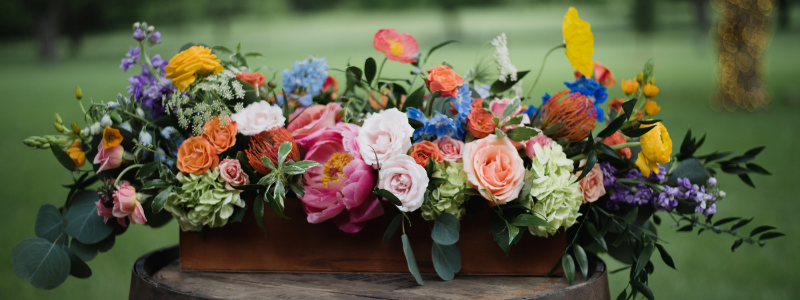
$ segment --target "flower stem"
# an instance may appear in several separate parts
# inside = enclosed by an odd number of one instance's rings
[[[133,169],[138,168],[143,166],[145,164],[135,164],[129,166],[121,172],[120,173],[114,183],[114,186],[117,186],[120,180],[124,175],[126,173],[130,170]]]
[[[378,89],[379,91],[379,83],[382,72],[382,70],[388,58],[384,58],[378,71],[377,76],[375,79],[375,85]],[[380,92],[379,93],[380,95]]]
[[[554,51],[560,48],[566,47],[566,44],[561,44],[549,50],[544,57],[539,71],[538,72],[537,76],[534,81],[531,87],[525,97],[525,100],[529,98],[536,85],[537,84],[543,70],[547,57]]]
[[[659,192],[663,192],[663,187],[657,184],[649,182],[639,180],[635,179],[620,178],[616,180],[621,183],[636,184],[644,184],[654,189]]]
[[[143,118],[139,117],[139,116],[122,109],[118,108],[117,107],[117,111],[121,112],[131,117],[143,122],[148,125],[153,127],[153,129],[155,129],[159,128],[159,127]]]
[[[622,149],[626,148],[637,147],[641,145],[641,142],[629,142],[627,143],[619,144],[611,146],[610,147],[611,149],[616,150]],[[585,154],[581,154],[570,158],[571,160],[576,161],[586,158],[588,156]]]

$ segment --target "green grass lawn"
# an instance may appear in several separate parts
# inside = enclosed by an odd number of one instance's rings
[[[800,219],[790,215],[800,210],[800,186],[795,181],[794,155],[800,146],[800,125],[797,81],[799,60],[794,51],[800,46],[800,25],[775,35],[766,54],[767,83],[773,100],[768,109],[755,112],[714,110],[708,103],[715,86],[715,51],[710,41],[699,41],[691,26],[691,11],[688,6],[675,6],[659,8],[661,30],[647,37],[635,37],[627,22],[627,8],[620,6],[578,7],[582,18],[590,22],[595,36],[595,59],[610,68],[618,79],[634,77],[648,58],[655,58],[655,75],[661,91],[656,100],[663,107],[660,114],[677,147],[688,127],[698,134],[709,133],[700,154],[720,150],[744,150],[761,145],[768,146],[757,161],[774,175],[753,177],[757,189],[749,188],[733,176],[719,175],[720,184],[729,196],[718,205],[718,218],[726,216],[755,217],[753,223],[775,225],[789,237],[772,240],[763,248],[746,244],[731,254],[733,239],[711,233],[675,233],[665,214],[659,231],[679,271],[667,268],[655,254],[656,275],[652,277],[650,287],[660,299],[792,299],[800,297],[800,287],[794,268],[800,265],[799,245]],[[33,39],[0,45],[0,91],[3,115],[0,122],[2,170],[0,178],[0,283],[1,299],[119,299],[127,297],[133,261],[146,252],[178,242],[178,227],[175,221],[158,230],[136,225],[119,237],[114,248],[89,263],[94,273],[90,279],[69,278],[61,287],[50,291],[37,290],[15,275],[10,264],[11,249],[19,240],[34,236],[33,226],[39,206],[46,203],[63,204],[67,191],[59,186],[71,181],[70,176],[47,151],[29,149],[20,142],[30,135],[53,134],[53,112],[59,112],[67,124],[79,120],[81,114],[73,95],[75,85],[82,86],[85,102],[112,99],[125,90],[127,74],[118,69],[119,60],[133,42],[127,29],[88,37],[80,54],[50,67],[38,64]],[[233,47],[241,40],[245,51],[261,51],[267,58],[251,61],[251,65],[266,65],[278,72],[310,54],[327,57],[330,67],[343,69],[348,61],[360,66],[366,57],[383,57],[371,47],[372,35],[380,28],[394,27],[417,37],[422,52],[445,39],[442,18],[436,11],[406,11],[336,12],[308,15],[275,15],[238,19],[226,33],[213,24],[193,24],[160,28],[157,20],[147,20],[161,30],[164,43],[154,49],[166,59],[174,55],[183,43],[192,42]],[[461,75],[473,66],[476,58],[490,51],[489,40],[502,32],[507,33],[512,62],[521,70],[538,70],[544,52],[561,42],[561,21],[566,5],[465,10],[461,15],[462,41],[437,51],[428,63],[448,61]],[[563,90],[563,81],[572,79],[569,64],[562,54],[553,53],[534,94]],[[408,77],[408,66],[389,62],[384,71],[386,77]],[[613,298],[626,286],[627,272],[609,276]],[[610,90],[610,98],[623,96],[618,85]],[[606,257],[610,270],[620,266]],[[523,80],[529,85],[533,77]]]

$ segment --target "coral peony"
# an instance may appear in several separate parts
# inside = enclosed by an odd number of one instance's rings
[[[238,79],[252,86],[257,90],[262,87],[267,77],[261,73],[251,73],[243,71],[236,75],[236,79]]]
[[[373,41],[373,45],[376,50],[384,53],[389,60],[405,63],[410,63],[417,62],[418,52],[418,45],[416,39],[411,35],[404,33],[400,34],[396,29],[392,28],[388,29],[380,29],[375,35]]]
[[[482,139],[478,139],[466,144],[463,151],[464,169],[468,176],[470,187],[478,189],[483,197],[489,201],[491,205],[495,205],[495,201],[499,204],[504,204],[517,198],[522,188],[525,170],[522,159],[519,155],[517,150],[508,137],[498,138],[494,135],[490,135]]]

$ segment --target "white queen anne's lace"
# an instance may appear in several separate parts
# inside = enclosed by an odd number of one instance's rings
[[[507,41],[506,36],[503,32],[501,35],[492,40],[491,44],[495,47],[494,59],[496,60],[500,74],[499,80],[502,82],[506,82],[507,80],[516,81],[517,79],[517,69],[511,62],[509,56],[509,51],[507,47]]]

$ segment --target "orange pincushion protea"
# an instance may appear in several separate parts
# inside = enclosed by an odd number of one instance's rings
[[[299,148],[292,137],[290,132],[283,127],[277,127],[263,133],[250,137],[250,147],[245,151],[250,165],[258,172],[265,175],[270,173],[271,169],[264,165],[261,158],[266,157],[272,161],[273,165],[277,166],[278,151],[281,144],[285,142],[292,142],[292,149],[287,159],[292,159],[296,161],[300,161],[300,155]]]
[[[553,139],[556,140],[568,139],[571,143],[579,141],[587,137],[595,127],[597,113],[593,106],[593,102],[585,96],[579,93],[570,93],[570,91],[561,91],[552,96],[542,107],[542,120],[541,127],[543,131],[547,131],[547,129],[560,123],[564,124],[560,127],[548,135]],[[568,96],[561,101],[558,100],[565,95]]]

